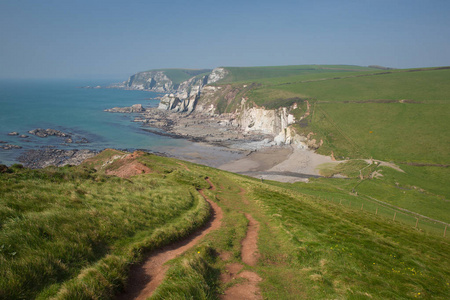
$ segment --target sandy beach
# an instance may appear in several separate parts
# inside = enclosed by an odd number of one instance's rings
[[[317,167],[322,164],[327,163],[338,164],[338,161],[333,161],[330,157],[314,153],[312,150],[300,148],[295,145],[286,145],[288,146],[278,147],[274,146],[260,149],[251,153],[245,157],[219,166],[219,169],[259,178],[284,182],[295,182],[300,181],[307,182],[309,177],[320,177]]]

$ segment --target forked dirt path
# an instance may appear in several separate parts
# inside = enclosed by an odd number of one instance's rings
[[[244,266],[237,263],[233,263],[226,266],[227,272],[226,274],[222,274],[221,279],[223,283],[231,282],[233,279],[242,278],[246,281],[234,285],[226,290],[224,295],[221,295],[220,299],[227,300],[237,300],[241,299],[250,300],[258,300],[262,298],[258,284],[262,279],[257,273],[246,270],[240,273],[239,273]],[[249,222],[246,236],[241,243],[241,257],[243,262],[248,265],[253,266],[257,264],[259,257],[257,242],[259,228],[259,224],[250,214],[245,214],[245,215]]]
[[[201,228],[187,238],[176,243],[166,246],[155,252],[149,257],[147,259],[144,264],[136,266],[131,269],[127,287],[123,293],[116,296],[116,300],[122,300],[135,299],[142,300],[146,299],[150,296],[163,280],[168,267],[163,265],[168,261],[180,255],[195,245],[206,235],[213,230],[217,229],[220,227],[223,214],[221,208],[215,203],[207,198],[201,189],[199,192],[210,205],[212,210],[210,221]],[[214,186],[208,178],[205,179],[210,185],[210,189],[215,190]]]

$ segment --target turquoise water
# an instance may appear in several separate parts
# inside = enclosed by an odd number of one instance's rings
[[[27,150],[50,146],[54,146],[60,149],[84,149],[101,150],[106,148],[127,149],[144,149],[152,151],[161,151],[166,148],[178,148],[188,146],[188,141],[155,135],[144,131],[139,123],[132,122],[135,116],[134,114],[125,114],[109,113],[102,111],[107,108],[128,106],[139,103],[146,107],[156,107],[160,101],[152,99],[159,94],[142,91],[131,91],[112,89],[87,89],[78,87],[87,86],[106,85],[112,82],[104,82],[57,80],[0,80],[0,141],[5,141],[10,144],[22,146],[21,150],[6,150],[0,149],[0,163],[9,165],[16,162],[18,156]],[[39,138],[27,132],[36,128],[51,128],[71,133],[77,137],[85,137],[91,143],[63,145],[63,138],[53,137]],[[26,139],[7,135],[13,131],[28,135]]]

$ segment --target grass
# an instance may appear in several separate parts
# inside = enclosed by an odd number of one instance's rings
[[[206,221],[209,215],[209,209],[206,203],[195,190],[201,185],[184,181],[181,170],[166,169],[167,173],[156,173],[151,175],[136,177],[128,180],[114,177],[107,177],[85,167],[73,168],[68,167],[60,169],[52,168],[35,171],[24,169],[13,169],[11,173],[0,174],[0,227],[0,262],[1,266],[0,287],[0,299],[14,299],[56,296],[60,298],[77,297],[91,293],[109,295],[123,286],[128,266],[141,260],[143,253],[182,237],[198,227]],[[121,274],[101,279],[108,284],[86,289],[86,283],[106,273]],[[157,156],[146,156],[146,162],[151,165],[151,159]],[[191,173],[192,179],[199,176]],[[160,162],[164,158],[157,158]]]
[[[342,65],[292,65],[290,66],[279,66],[257,67],[226,67],[224,68],[230,72],[225,78],[220,81],[221,84],[225,83],[244,82],[257,82],[261,80],[264,80],[283,77],[299,76],[304,75],[308,76],[320,73],[340,72],[365,71],[374,71],[379,69],[358,66]]]
[[[291,276],[302,280],[295,286],[301,286],[305,294],[312,298],[328,298],[340,297],[344,298],[361,297],[386,298],[411,298],[420,293],[429,297],[444,298],[449,291],[447,286],[448,273],[442,265],[425,262],[428,258],[440,256],[442,240],[428,237],[429,245],[417,245],[418,237],[408,229],[393,223],[387,224],[367,215],[363,216],[319,200],[311,201],[307,198],[292,197],[283,193],[277,193],[260,190],[254,194],[266,207],[266,211],[284,232],[279,238],[285,240],[287,250],[284,267],[291,271]],[[267,260],[266,272],[276,279],[280,276]],[[260,249],[264,257],[276,255],[275,249]],[[277,297],[280,289],[276,289],[268,298]],[[429,256],[425,260],[420,258],[423,254]],[[269,243],[271,234],[268,239],[260,243]]]
[[[447,105],[440,103],[407,104],[397,103],[317,103],[310,127],[324,139],[325,145],[319,152],[329,154],[332,150],[336,156],[345,157],[358,157],[367,158],[372,157],[382,160],[401,162],[416,162],[441,164],[450,161],[450,156],[446,149],[450,141],[446,133],[450,128],[446,112]]]
[[[261,258],[257,266],[243,268],[256,272],[264,279],[260,285],[264,297],[271,299],[294,299],[301,297],[318,299],[341,298],[388,298],[409,299],[415,297],[445,299],[450,291],[449,244],[447,238],[415,229],[399,213],[395,222],[389,217],[383,217],[381,207],[378,215],[368,211],[371,207],[365,203],[366,211],[359,210],[365,189],[380,182],[388,186],[395,180],[404,185],[420,180],[392,170],[393,174],[382,166],[384,177],[362,183],[356,189],[362,194],[357,197],[348,193],[359,179],[317,179],[308,184],[287,184],[253,179],[202,166],[153,155],[143,155],[136,159],[152,168],[153,173],[122,179],[103,175],[105,168],[113,167],[113,163],[105,166],[104,161],[123,152],[110,151],[80,167],[51,168],[39,171],[20,169],[1,174],[2,224],[0,236],[2,272],[1,299],[39,298],[76,299],[109,298],[124,286],[129,266],[141,260],[146,252],[178,239],[202,224],[208,215],[206,203],[195,189],[202,188],[208,198],[217,202],[222,208],[224,215],[221,228],[211,233],[193,249],[171,262],[166,278],[153,295],[153,299],[216,299],[228,286],[239,283],[239,279],[223,286],[219,278],[227,263],[240,263],[241,242],[245,235],[248,222],[243,213],[249,213],[260,222],[258,245]],[[354,161],[340,168],[340,172],[356,177],[365,163]],[[428,182],[427,192],[440,193],[448,191],[437,183]],[[210,177],[216,189],[210,190],[204,176]],[[218,256],[227,253],[229,260],[224,261]],[[97,166],[97,172],[87,166]],[[418,167],[407,166],[414,172]],[[335,202],[340,197],[345,203]],[[353,201],[350,207],[345,201]]]
[[[218,270],[225,271],[224,264],[217,254],[230,252],[243,238],[242,229],[245,229],[245,221],[239,222],[244,212],[252,214],[261,224],[258,242],[261,259],[256,267],[244,267],[256,272],[264,279],[260,285],[265,299],[297,299],[302,297],[317,299],[344,298],[372,298],[379,299],[392,298],[401,299],[422,298],[445,299],[450,291],[449,252],[450,245],[446,239],[421,232],[404,223],[398,214],[396,222],[381,215],[360,211],[358,206],[351,208],[316,195],[301,193],[307,186],[269,182],[261,183],[257,180],[218,171],[210,171],[210,179],[219,187],[217,191],[208,191],[210,198],[217,196],[217,202],[225,212],[225,222],[219,230],[211,234],[194,250],[173,262],[163,288],[164,297],[159,289],[153,299],[188,299],[187,295],[200,293],[189,289],[196,287],[202,291],[200,299],[215,299],[227,286],[218,285]],[[328,192],[323,188],[317,188],[318,193],[329,195],[332,190],[338,193],[338,189],[330,188]],[[242,263],[237,251],[228,262]],[[207,278],[189,274],[198,269],[207,270],[202,272]],[[205,282],[211,282],[206,289]],[[238,284],[238,279],[230,284]],[[202,267],[198,268],[199,260]],[[216,296],[211,295],[212,290]]]
[[[418,72],[397,71],[390,73],[383,73],[379,75],[365,76],[352,76],[348,78],[324,80],[290,84],[277,85],[272,87],[278,89],[308,96],[323,101],[352,101],[377,100],[399,100],[406,99],[418,101],[423,101],[438,100],[447,101],[450,90],[447,83],[450,78],[450,69],[426,69]]]

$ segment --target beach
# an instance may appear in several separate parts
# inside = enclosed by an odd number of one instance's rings
[[[300,181],[307,182],[310,177],[320,177],[317,167],[325,163],[339,164],[330,157],[314,153],[312,150],[300,148],[295,145],[287,145],[282,147],[276,147],[276,146],[264,148],[253,152],[242,158],[220,166],[219,169],[259,178],[265,180],[273,180],[283,182],[295,182]]]

